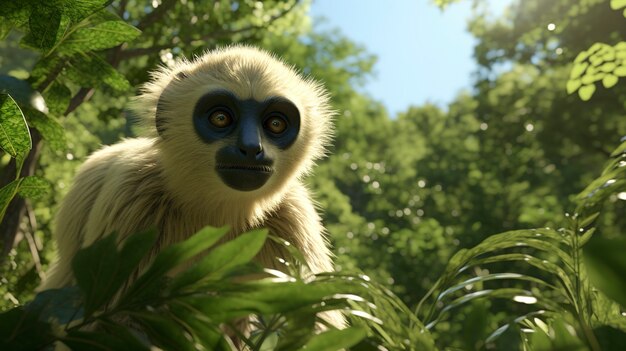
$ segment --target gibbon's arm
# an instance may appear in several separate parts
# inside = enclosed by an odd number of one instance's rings
[[[107,146],[91,155],[80,168],[69,191],[61,205],[56,216],[56,224],[54,234],[58,247],[58,257],[39,290],[58,288],[73,284],[71,261],[78,250],[115,231],[119,236],[120,241],[128,235],[154,226],[156,214],[152,211],[161,201],[162,185],[156,168],[155,153],[151,139],[139,138],[126,140],[112,146]]]

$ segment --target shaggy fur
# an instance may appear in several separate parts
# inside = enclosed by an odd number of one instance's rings
[[[310,169],[316,159],[321,158],[330,139],[333,113],[329,107],[327,93],[319,84],[301,77],[297,72],[266,52],[249,47],[237,46],[209,52],[193,61],[181,62],[171,69],[162,69],[156,72],[133,103],[133,108],[142,118],[147,136],[122,141],[114,145],[105,147],[91,155],[79,171],[72,188],[59,209],[56,219],[56,236],[59,258],[41,289],[62,287],[74,283],[70,263],[77,251],[110,233],[117,232],[121,240],[134,233],[154,227],[159,231],[159,239],[152,255],[162,248],[185,239],[207,225],[218,227],[228,225],[231,229],[230,238],[253,228],[266,227],[274,235],[284,238],[300,249],[314,273],[332,270],[331,256],[320,219],[301,179]],[[267,183],[257,190],[241,192],[225,186],[215,171],[215,153],[226,141],[206,143],[195,132],[192,120],[194,106],[201,96],[215,89],[227,89],[243,100],[253,98],[260,101],[273,96],[285,97],[297,106],[301,115],[301,127],[296,141],[287,150],[280,150],[267,142],[263,147],[276,155],[275,171]],[[276,268],[276,257],[286,257],[280,246],[268,241],[257,258],[266,267]],[[157,104],[160,123],[159,133],[156,128]],[[340,327],[341,317],[332,322]],[[150,263],[148,258],[141,267]]]

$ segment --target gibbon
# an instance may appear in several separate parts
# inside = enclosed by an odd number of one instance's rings
[[[70,262],[78,250],[114,231],[121,239],[150,228],[156,228],[159,236],[152,254],[167,246],[185,239],[206,226],[230,226],[229,238],[254,228],[267,227],[271,234],[285,239],[300,250],[313,274],[333,270],[330,250],[321,221],[308,190],[300,180],[323,155],[331,138],[334,113],[329,104],[329,95],[320,84],[306,78],[267,52],[248,46],[234,46],[209,52],[191,61],[183,61],[170,68],[163,68],[154,73],[131,106],[147,127],[147,136],[124,140],[114,145],[105,147],[91,155],[79,170],[72,187],[60,207],[56,216],[55,238],[58,244],[58,260],[39,289],[59,288],[75,283]],[[287,256],[280,246],[268,240],[256,259],[265,267],[278,269],[276,258]],[[329,323],[343,327],[343,317],[338,313],[326,315]]]

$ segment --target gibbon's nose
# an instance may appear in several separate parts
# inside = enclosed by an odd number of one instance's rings
[[[253,155],[256,159],[256,156],[260,154],[263,150],[261,143],[257,143],[250,143],[243,145],[239,145],[239,149],[242,154],[247,157],[252,157]]]
[[[263,150],[260,133],[256,125],[250,125],[253,123],[244,123],[240,132],[239,139],[237,145],[242,155],[248,158],[256,159],[260,155]]]

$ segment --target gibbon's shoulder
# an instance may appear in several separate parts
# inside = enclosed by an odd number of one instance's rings
[[[152,138],[129,138],[112,145],[105,146],[91,154],[79,169],[78,174],[79,177],[89,173],[96,173],[102,176],[107,174],[125,172],[131,172],[143,169],[147,166],[152,166],[158,163],[158,151],[156,146],[157,142]]]

